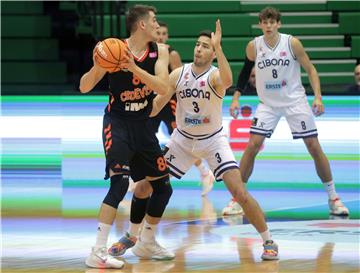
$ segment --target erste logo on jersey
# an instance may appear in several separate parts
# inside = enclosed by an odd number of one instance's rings
[[[195,126],[203,124],[207,124],[210,123],[210,117],[208,116],[201,116],[197,115],[195,116],[191,115],[187,115],[184,120],[185,124],[188,126]]]
[[[148,86],[144,83],[135,75],[133,75],[132,84],[137,87],[140,83],[144,85],[141,88],[139,87],[134,88],[134,90],[128,90],[124,91],[120,94],[120,98],[122,102],[125,102],[125,111],[139,111],[143,109],[148,105],[148,101],[146,97],[153,93],[153,90],[148,88]],[[140,102],[134,102],[132,101],[139,100],[143,100],[141,99],[145,99],[144,101]]]
[[[276,81],[266,81],[265,84],[265,89],[268,90],[277,90],[282,88],[286,86],[287,84],[286,80],[280,80]]]

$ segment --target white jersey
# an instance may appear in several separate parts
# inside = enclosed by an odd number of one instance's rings
[[[256,82],[256,89],[261,102],[272,107],[283,107],[296,104],[299,100],[306,97],[304,88],[301,81],[301,70],[299,62],[296,59],[291,47],[290,39],[293,37],[290,35],[279,33],[279,39],[274,48],[270,48],[268,44],[265,41],[263,36],[256,37],[254,40],[256,52],[255,66]]]
[[[177,129],[183,134],[191,138],[202,138],[212,134],[218,131],[222,128],[222,98],[210,84],[210,74],[216,70],[216,67],[212,66],[206,71],[198,76],[192,71],[192,63],[189,64],[185,64],[183,67],[176,85],[177,106],[176,109],[176,119]]]

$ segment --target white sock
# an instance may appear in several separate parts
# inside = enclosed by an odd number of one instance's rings
[[[107,224],[103,223],[100,223],[98,224],[96,242],[95,247],[97,248],[106,247],[107,245],[108,238],[112,225]]]
[[[135,236],[135,237],[139,235],[139,230],[141,226],[141,222],[140,224],[135,224],[130,222],[128,233],[131,235],[129,236]]]
[[[333,181],[331,181],[329,182],[323,183],[324,186],[326,191],[327,191],[328,195],[330,200],[333,200],[337,198],[338,196],[335,189],[335,185]]]
[[[157,225],[153,225],[146,222],[148,221],[145,220],[143,228],[140,236],[141,240],[141,241],[145,242],[149,242],[154,241],[156,231],[157,227]]]
[[[271,235],[269,230],[267,230],[261,233],[260,234],[264,243],[269,240],[271,240]]]
[[[202,160],[201,163],[197,166],[195,167],[197,167],[199,171],[202,176],[206,176],[207,175],[209,170],[208,169],[204,163],[203,162]]]

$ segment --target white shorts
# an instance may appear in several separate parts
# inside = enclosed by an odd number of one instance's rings
[[[263,135],[270,138],[277,125],[278,122],[283,115],[286,118],[292,133],[294,139],[312,137],[317,136],[318,134],[313,113],[307,101],[308,100],[301,100],[296,105],[287,107],[271,107],[266,105],[262,103],[259,103],[255,114],[251,124],[250,133],[254,134]]]
[[[198,158],[205,159],[208,163],[210,168],[214,174],[217,181],[222,180],[223,174],[230,169],[237,169],[239,168],[229,143],[226,135],[223,130],[219,130],[219,132],[210,136],[207,138],[199,140],[190,138],[183,135],[176,129],[175,129],[171,136],[169,143],[168,142],[165,157],[170,170],[170,174],[179,179],[186,173]]]

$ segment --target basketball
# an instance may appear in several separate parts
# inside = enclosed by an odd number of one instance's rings
[[[115,38],[107,38],[96,45],[94,52],[94,60],[100,67],[104,68],[107,72],[112,73],[116,72],[120,70],[120,65],[126,53],[127,46],[124,42],[119,39]]]

